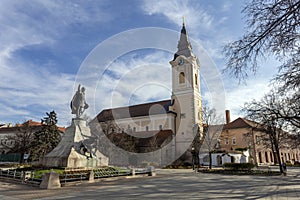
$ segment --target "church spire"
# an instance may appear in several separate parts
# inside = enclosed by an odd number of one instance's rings
[[[174,60],[180,55],[185,55],[183,56],[188,57],[193,56],[192,49],[191,45],[188,39],[188,35],[185,27],[184,16],[183,18],[183,22],[180,36],[180,40],[179,40],[177,48],[179,48],[178,49],[174,56]]]

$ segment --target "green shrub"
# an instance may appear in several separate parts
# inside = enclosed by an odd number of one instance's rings
[[[251,163],[225,163],[223,166],[228,169],[231,170],[248,170],[250,171],[253,167],[254,169],[255,165]]]
[[[239,147],[234,149],[237,151],[242,151],[240,152],[246,151],[249,149],[247,147],[243,148]]]

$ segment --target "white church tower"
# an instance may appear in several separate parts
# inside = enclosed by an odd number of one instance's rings
[[[200,92],[200,84],[199,73],[200,65],[197,57],[193,54],[191,45],[189,41],[184,22],[181,30],[180,39],[178,43],[178,49],[174,56],[174,59],[170,63],[172,66],[172,91],[173,111],[177,112],[176,123],[176,142],[175,140],[176,155],[177,157],[184,153],[190,146],[198,131],[202,129],[202,119],[201,112],[202,102]]]

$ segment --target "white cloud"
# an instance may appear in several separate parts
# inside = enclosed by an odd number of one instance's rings
[[[204,59],[201,53],[196,54],[200,60],[202,73],[203,83],[207,85],[207,81],[211,83],[210,88],[206,88],[202,92],[203,98],[211,103],[212,101],[217,102],[225,101],[225,99],[217,99],[222,88],[216,89],[214,86],[213,80],[218,80],[211,77],[214,76],[221,76],[221,81],[223,78],[224,86],[227,90],[226,95],[226,108],[232,110],[232,119],[241,115],[240,110],[244,104],[246,102],[252,99],[260,99],[270,89],[269,85],[269,81],[272,77],[274,73],[274,60],[268,63],[263,63],[264,67],[258,72],[257,76],[252,77],[247,81],[247,85],[239,85],[237,80],[229,78],[225,75],[220,75],[221,71],[224,67],[224,56],[222,53],[222,46],[232,40],[236,40],[240,34],[241,36],[242,26],[240,19],[241,15],[237,12],[231,11],[234,9],[241,9],[241,2],[224,1],[219,5],[210,4],[202,2],[190,0],[186,1],[174,1],[168,0],[166,1],[144,1],[143,10],[149,15],[162,15],[168,19],[171,23],[178,24],[181,22],[181,17],[185,16],[186,20],[187,30],[193,40],[192,45],[194,48],[195,43],[201,44],[215,63],[219,72],[210,69],[211,66],[207,60],[208,56],[207,55]],[[222,108],[222,106],[215,104],[211,106]],[[223,115],[224,111],[219,109],[219,114]],[[218,85],[221,86],[223,82]]]
[[[4,122],[6,117],[25,119],[36,118],[36,113],[32,112],[40,112],[42,118],[45,113],[53,109],[57,112],[58,116],[62,119],[60,123],[63,124],[66,122],[66,117],[62,113],[69,109],[68,106],[69,101],[72,94],[72,88],[74,81],[74,75],[64,74],[51,74],[46,71],[36,71],[35,68],[22,66],[18,65],[14,65],[14,67],[10,67],[6,72],[0,74],[1,83],[2,87],[0,89],[0,101],[5,105],[5,109],[1,113],[1,118]]]
[[[79,4],[74,1],[45,0],[41,1],[37,0],[26,0],[22,1],[10,0],[5,0],[1,2],[0,13],[0,26],[1,30],[0,39],[0,55],[7,55],[15,50],[25,46],[34,44],[47,43],[50,45],[55,39],[63,36],[68,33],[68,29],[72,24],[79,23],[92,23],[96,21],[109,21],[112,15],[106,13],[105,9],[101,9],[101,2],[95,2],[91,1]]]
[[[237,34],[239,31],[234,30],[234,34],[233,35],[233,30],[227,30],[228,18],[228,14],[233,3],[227,1],[223,1],[219,6],[213,6],[207,3],[199,1],[187,0],[171,1],[173,0],[159,1],[149,1],[145,0],[143,7],[144,11],[149,15],[160,14],[164,16],[171,22],[177,25],[181,25],[182,17],[183,15],[185,19],[187,31],[190,37],[200,44],[204,46],[209,55],[215,60],[220,60],[224,59],[222,52],[222,45],[224,45],[224,41],[228,41],[232,36]]]
[[[3,0],[0,6],[0,77],[1,81],[0,90],[0,103],[2,110],[0,117],[0,121],[4,121],[11,116],[27,119],[31,118],[40,119],[49,108],[57,111],[62,124],[67,124],[71,117],[69,103],[73,94],[75,75],[57,72],[50,70],[52,66],[45,63],[38,65],[18,59],[15,55],[17,51],[36,44],[50,47],[61,38],[66,37],[71,33],[73,25],[101,22],[107,22],[117,15],[110,10],[105,8],[105,1],[94,1],[26,0],[22,1],[12,0]],[[92,117],[104,108],[122,106],[128,103],[141,103],[155,99],[163,99],[170,98],[171,75],[169,62],[173,56],[160,51],[145,55],[137,56],[133,53],[128,55],[109,66],[110,72],[102,76],[97,73],[97,63],[90,63],[94,66],[93,73],[86,74],[85,79],[98,79],[97,89],[94,85],[84,85],[87,89],[88,102],[92,105],[92,101],[96,100],[97,107],[88,109],[88,114]],[[201,42],[212,58],[219,61],[222,57],[220,50],[221,43],[227,40],[228,33],[234,35],[237,31],[227,29],[221,26],[229,22],[229,17],[220,15],[218,10],[209,9],[201,2],[190,0],[186,1],[182,0],[176,1],[147,1],[143,4],[143,11],[150,15],[161,15],[170,22],[177,25],[181,25],[181,17],[185,16],[188,33],[197,41]],[[256,79],[245,87],[228,87],[230,83],[226,82],[225,86],[229,88],[227,106],[234,111],[238,110],[238,105],[243,104],[247,95],[252,98],[256,97],[253,87],[259,87],[261,91],[265,91],[264,87],[266,82]],[[221,7],[221,12],[229,12],[235,4],[225,0]],[[208,61],[201,59],[202,69],[209,69],[210,65],[206,65]],[[116,49],[108,49],[105,53],[112,54]],[[160,41],[176,48],[176,44]],[[137,41],[128,41],[132,44]],[[37,117],[37,112],[42,116]],[[114,24],[111,26],[119,26]]]
[[[160,51],[156,51],[151,53],[137,57],[133,56],[137,53],[130,53],[117,60],[108,67],[109,72],[106,72],[100,79],[94,94],[90,94],[89,100],[91,103],[95,98],[95,109],[90,111],[90,115],[93,116],[99,113],[102,109],[107,108],[124,106],[157,100],[170,99],[171,91],[171,68],[169,63],[171,55],[165,52]],[[114,76],[111,75],[112,72]]]
[[[205,9],[198,4],[192,1],[181,0],[177,1],[168,0],[164,1],[157,0],[153,1],[149,1],[145,0],[144,3],[143,8],[147,14],[152,15],[157,14],[161,14],[165,16],[169,20],[175,24],[180,24],[184,15],[185,21],[186,21],[189,28],[198,32],[197,30],[207,31],[211,29],[214,22],[214,18],[212,15],[205,11]]]
[[[227,109],[231,110],[232,115],[231,119],[234,119],[238,117],[243,117],[243,113],[241,113],[241,110],[246,102],[249,102],[254,99],[258,100],[260,99],[266,94],[270,91],[271,87],[268,79],[264,79],[266,80],[259,80],[261,81],[253,80],[249,80],[246,85],[238,85],[237,87],[227,91],[226,98],[227,96],[226,107]]]
[[[19,59],[13,54],[17,51],[33,45],[40,44],[44,46],[50,46],[59,38],[68,34],[71,25],[77,23],[92,23],[96,21],[106,21],[112,16],[101,9],[101,3],[97,2],[85,2],[80,5],[74,1],[54,1],[50,0],[40,1],[36,0],[26,1],[5,0],[1,2],[0,13],[0,72],[1,85],[0,88],[0,102],[2,110],[0,117],[0,121],[7,122],[8,119],[18,121],[27,120],[31,118],[38,120],[44,116],[45,112],[54,109],[57,113],[60,120],[59,124],[65,124],[70,120],[71,116],[69,107],[75,76],[70,74],[56,72],[50,69],[54,66],[48,63],[37,65],[32,62]],[[37,117],[37,113],[41,115]]]

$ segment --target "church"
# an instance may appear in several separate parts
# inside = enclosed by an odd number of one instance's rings
[[[184,154],[191,151],[194,139],[200,141],[202,133],[202,118],[201,113],[202,103],[200,91],[200,64],[197,56],[193,54],[192,46],[189,40],[184,22],[183,22],[179,41],[177,47],[177,51],[170,62],[172,74],[172,94],[170,99],[154,102],[124,107],[106,109],[101,111],[92,122],[96,122],[100,125],[99,130],[114,143],[119,147],[131,152],[142,153],[148,153],[154,151],[160,151],[159,157],[156,161],[160,165],[166,165],[171,163],[176,160]],[[116,165],[120,158],[115,160],[109,154],[111,163]],[[124,137],[133,142],[125,144]],[[191,162],[191,155],[186,157],[187,162]],[[119,144],[123,136],[123,144]],[[142,160],[137,160],[136,163],[142,162]]]

